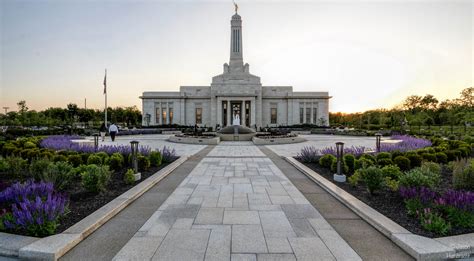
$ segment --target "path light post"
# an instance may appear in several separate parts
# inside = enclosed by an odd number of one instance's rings
[[[94,143],[94,148],[97,153],[98,149],[99,139],[99,134],[95,133],[94,135],[93,133]]]
[[[138,172],[138,146],[139,142],[134,140],[130,142],[131,146],[132,165],[133,166],[135,181],[140,180],[141,178],[141,173]]]
[[[336,148],[337,166],[337,174],[336,172],[333,176],[334,181],[341,182],[346,182],[346,174],[345,176],[342,172],[342,167],[343,153],[344,143],[342,142],[337,142],[336,144]]]
[[[379,153],[381,149],[381,140],[382,134],[378,133],[376,135],[375,133],[376,141],[376,152]]]

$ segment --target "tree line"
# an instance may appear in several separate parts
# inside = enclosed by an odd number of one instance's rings
[[[470,87],[461,91],[458,98],[440,101],[430,93],[424,96],[413,95],[409,96],[400,104],[391,109],[379,109],[371,110],[359,113],[330,113],[330,124],[333,126],[344,126],[362,129],[372,129],[374,130],[383,128],[390,129],[395,129],[409,127],[416,127],[420,128],[425,125],[429,129],[433,126],[450,126],[451,130],[456,126],[462,126],[466,128],[474,125],[474,87]]]
[[[69,103],[65,108],[55,107],[51,107],[42,111],[30,110],[27,106],[26,101],[22,100],[17,103],[18,111],[11,111],[0,115],[0,125],[13,126],[23,126],[29,127],[33,126],[44,127],[81,125],[86,127],[95,126],[99,126],[104,120],[104,110],[79,108],[77,104]],[[141,125],[142,113],[135,105],[130,107],[116,107],[114,108],[108,107],[107,111],[108,117],[108,122],[114,122],[124,126],[134,126]]]

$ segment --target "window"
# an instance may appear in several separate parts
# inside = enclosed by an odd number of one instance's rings
[[[313,106],[313,124],[317,124],[317,108],[314,108]]]
[[[161,108],[157,107],[155,109],[155,120],[156,124],[159,124],[160,118],[160,109]]]
[[[271,108],[270,115],[271,113],[270,118],[271,118],[270,123],[273,124],[277,124],[277,108]]]
[[[162,123],[163,125],[167,123],[167,116],[166,103],[161,103],[162,119],[161,125]]]
[[[173,115],[174,117],[173,110],[173,104],[171,101],[169,104],[168,102],[168,106],[169,120],[169,124],[173,124]]]
[[[196,108],[195,111],[195,120],[196,124],[202,124],[202,108]]]
[[[301,124],[304,123],[304,108],[300,107],[300,122]]]
[[[309,123],[307,124],[311,123],[311,103],[306,103],[306,123]]]

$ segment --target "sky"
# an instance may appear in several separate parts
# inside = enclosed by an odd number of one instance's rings
[[[103,108],[104,101],[102,81],[107,67],[108,106],[136,106],[141,109],[140,94],[145,91],[177,91],[181,85],[209,85],[213,76],[222,73],[222,65],[229,60],[230,18],[235,11],[231,0],[201,1],[182,0],[166,1],[98,0],[0,0],[0,107],[8,106],[13,110],[19,100],[26,100],[28,108],[39,110],[51,107],[64,107],[69,103],[75,103],[82,107],[86,98],[88,108]],[[328,91],[331,97],[330,111],[354,112],[383,107],[388,108],[398,104],[409,95],[434,94],[439,100],[458,97],[461,90],[474,85],[474,51],[473,0],[377,0],[275,1],[237,0],[243,23],[243,48],[244,62],[250,63],[250,73],[261,77],[263,86],[291,85],[295,91]]]

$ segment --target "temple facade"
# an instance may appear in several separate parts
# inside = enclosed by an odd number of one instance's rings
[[[175,124],[192,126],[196,125],[217,128],[232,125],[236,114],[240,119],[240,124],[252,128],[286,126],[298,124],[313,124],[325,126],[329,124],[328,110],[330,97],[328,92],[293,92],[293,86],[262,86],[260,77],[250,74],[249,69],[249,64],[243,62],[242,27],[241,17],[237,12],[232,16],[231,23],[230,60],[223,67],[223,73],[213,77],[210,86],[181,86],[179,91],[173,92],[145,92],[141,95],[143,110],[143,125],[148,126],[168,124]]]

